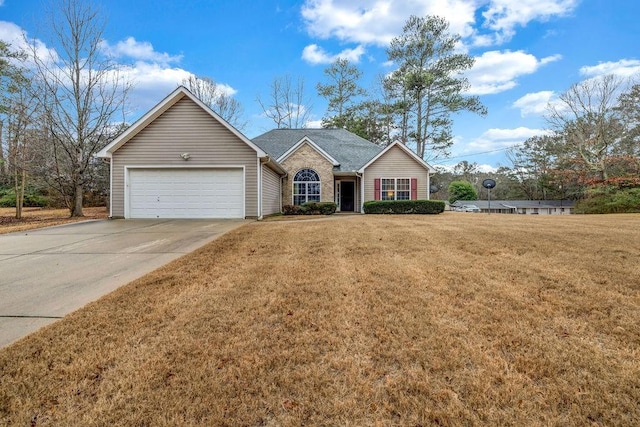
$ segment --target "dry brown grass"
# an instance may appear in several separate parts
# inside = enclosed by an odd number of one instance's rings
[[[70,218],[68,209],[23,208],[22,217],[19,221],[15,217],[15,208],[0,208],[0,234],[23,231],[68,223],[93,219],[106,219],[108,216],[108,210],[104,207],[83,207],[84,218]]]
[[[361,216],[325,221],[251,223],[127,286],[0,352],[0,423],[14,425],[434,425],[637,425],[640,418],[640,215],[542,217],[445,213],[437,216]]]

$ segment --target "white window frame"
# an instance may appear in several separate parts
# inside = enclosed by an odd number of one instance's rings
[[[380,195],[379,193],[380,199],[378,200],[411,200],[411,183],[412,177],[381,177],[380,180]],[[398,193],[398,180],[408,180],[409,184],[409,190],[408,188],[409,198],[407,199],[397,199]],[[383,184],[384,180],[393,180],[394,185],[393,186],[393,191],[394,195],[392,199],[387,198],[383,198],[384,191],[391,191],[388,189],[383,191]],[[406,190],[402,190],[400,191],[406,192]]]
[[[295,191],[296,187],[296,183],[313,184],[317,183],[319,190],[318,196],[319,198],[318,202],[322,201],[322,186],[320,178],[320,174],[313,168],[306,167],[299,170],[293,175],[292,186],[292,196],[291,200],[293,205],[295,205],[295,198],[296,194]],[[295,181],[295,177],[303,170],[310,170],[314,172],[318,177],[319,181]],[[306,201],[302,203],[309,202],[308,197],[309,196],[308,191],[304,194]],[[307,191],[308,187],[307,185]]]

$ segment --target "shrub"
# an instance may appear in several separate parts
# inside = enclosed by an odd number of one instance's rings
[[[443,212],[445,208],[445,204],[444,201],[429,200],[399,200],[395,201],[391,200],[386,200],[382,201],[369,201],[364,203],[364,212],[368,214],[438,214]]]
[[[623,213],[635,213],[640,212],[640,188],[628,188],[620,189],[609,187],[602,187],[589,190],[586,198],[576,202],[575,213],[590,214]]]
[[[23,207],[46,207],[50,206],[50,200],[46,197],[31,188],[27,188],[24,194]],[[14,189],[6,189],[0,193],[0,207],[16,207],[16,197]]]
[[[300,206],[294,205],[284,205],[283,208],[283,214],[286,215],[297,215],[301,214],[300,210]]]
[[[330,215],[336,212],[337,204],[332,202],[308,202],[299,206],[295,205],[287,205],[283,206],[283,211],[284,215]]]

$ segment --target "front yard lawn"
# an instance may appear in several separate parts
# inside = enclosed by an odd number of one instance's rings
[[[435,216],[355,216],[316,221],[251,223],[93,303],[0,352],[0,425],[587,425],[635,425],[640,416],[640,215],[574,216],[459,215],[448,213]]]

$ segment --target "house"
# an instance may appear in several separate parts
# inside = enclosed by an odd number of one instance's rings
[[[275,129],[253,139],[254,143],[275,159],[287,173],[282,182],[282,205],[297,205],[309,201],[336,202],[338,212],[362,212],[362,201],[375,200],[411,200],[429,198],[430,176],[435,170],[402,144],[394,143],[384,148],[343,129]]]
[[[463,201],[459,200],[451,204],[451,209],[454,210],[464,211],[463,206],[470,204],[477,206],[480,212],[489,213],[525,214],[548,215],[565,215],[573,213],[574,205],[574,201],[568,200],[491,200],[489,205],[489,201],[485,200]]]
[[[225,121],[184,87],[180,86],[99,152],[97,156],[110,162],[110,218],[258,218],[280,212],[283,205],[303,203],[309,201],[335,201],[341,211],[361,212],[363,201],[394,199],[429,199],[430,175],[435,170],[402,144],[395,143],[383,148],[342,129],[280,129],[271,131],[251,140]]]

